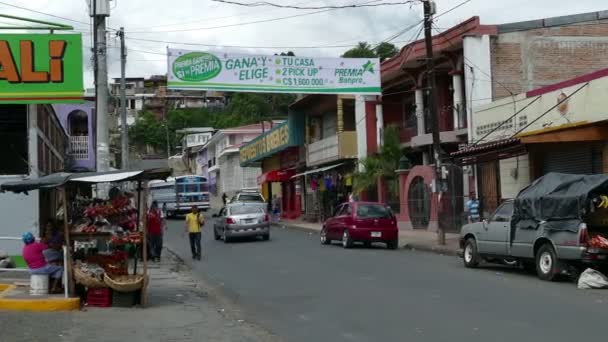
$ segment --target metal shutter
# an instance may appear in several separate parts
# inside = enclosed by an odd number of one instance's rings
[[[587,174],[602,173],[602,148],[596,145],[577,145],[571,146],[560,146],[550,151],[543,153],[542,173],[557,172],[575,174]]]

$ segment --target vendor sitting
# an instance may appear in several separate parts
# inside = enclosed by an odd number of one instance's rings
[[[46,261],[51,264],[63,265],[63,254],[62,250],[63,240],[63,236],[60,232],[55,225],[53,221],[48,221],[45,230],[44,239],[43,237],[42,242],[47,243],[48,248],[42,252]]]
[[[48,264],[44,256],[43,252],[49,248],[47,244],[43,242],[36,242],[36,240],[32,233],[28,232],[22,235],[22,239],[25,244],[22,251],[23,258],[27,264],[31,274],[48,274],[52,280],[50,293],[62,293],[61,284],[61,280],[63,273],[63,267],[58,265]]]

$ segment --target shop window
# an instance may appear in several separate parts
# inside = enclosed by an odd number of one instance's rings
[[[0,160],[3,160],[0,164],[0,174],[3,175],[29,174],[28,149],[28,118],[26,105],[0,105],[0,146],[3,146],[0,150]]]

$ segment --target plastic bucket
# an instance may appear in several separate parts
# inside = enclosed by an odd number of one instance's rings
[[[32,274],[30,277],[30,295],[37,296],[46,295],[48,294],[49,280],[49,275],[47,274],[37,275],[39,274]]]

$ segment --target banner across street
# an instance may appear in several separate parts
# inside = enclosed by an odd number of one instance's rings
[[[239,53],[195,51],[168,49],[168,85],[170,89],[187,89],[244,92],[306,93],[329,94],[366,94],[375,95],[381,93],[380,78],[380,61],[376,58],[328,58],[262,55],[248,55]]]

